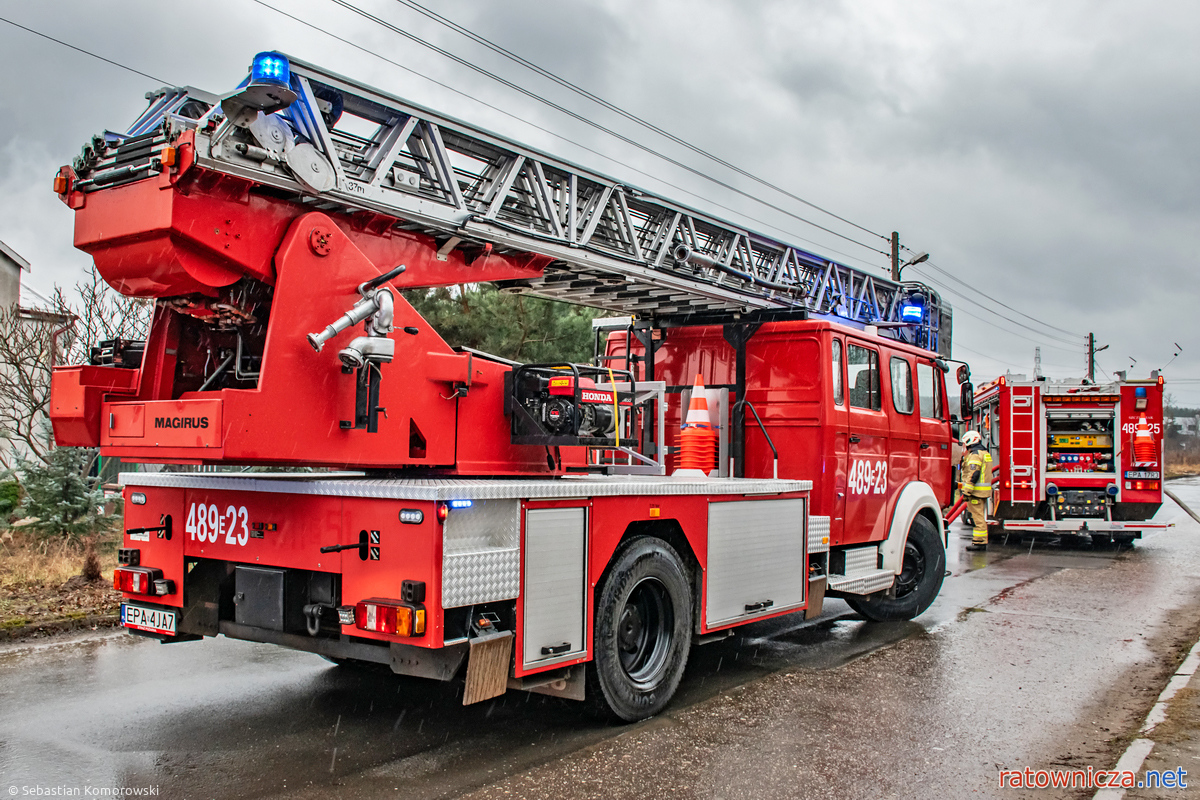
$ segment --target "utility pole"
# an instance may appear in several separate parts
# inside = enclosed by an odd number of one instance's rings
[[[1041,349],[1039,345],[1038,347],[1035,347],[1035,357],[1034,376],[1034,380],[1040,380],[1042,376],[1041,361]]]
[[[900,249],[898,232],[893,231],[891,235],[891,276],[893,281],[899,283],[900,281],[900,266],[899,257]]]
[[[900,252],[899,233],[894,231],[891,235],[891,279],[898,284],[901,280],[901,273],[904,268],[925,262],[929,259],[929,253],[925,252],[916,253],[908,260],[903,264],[900,263]]]
[[[1095,337],[1094,333],[1088,333],[1088,380],[1093,383],[1095,382],[1095,360],[1096,354],[1108,348],[1109,344],[1099,348],[1096,347]]]

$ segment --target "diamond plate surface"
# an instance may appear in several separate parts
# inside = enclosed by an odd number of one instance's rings
[[[827,552],[829,549],[828,538],[830,534],[830,518],[826,516],[811,516],[807,519],[809,524],[808,533],[808,553],[815,553]]]
[[[510,549],[496,549],[478,552],[462,553],[443,556],[442,608],[454,608],[471,604],[517,598],[519,591],[520,551],[515,547]]]
[[[650,476],[572,476],[553,479],[500,480],[439,478],[435,479],[369,479],[358,477],[331,479],[325,476],[308,477],[297,473],[268,474],[260,473],[251,478],[238,474],[168,473],[120,473],[121,485],[135,486],[264,492],[385,499],[440,501],[455,499],[581,498],[601,496],[639,495],[727,495],[772,494],[811,491],[812,481],[757,479],[678,479]]]
[[[847,577],[860,575],[874,572],[879,569],[879,546],[862,547],[845,550],[845,573]]]
[[[515,500],[488,500],[478,501],[468,508],[450,510],[443,526],[443,553],[447,555],[519,548],[520,526],[520,501]]]
[[[834,574],[828,576],[828,590],[863,595],[869,594],[889,588],[894,583],[895,575],[891,570],[879,570],[865,575],[846,576]]]

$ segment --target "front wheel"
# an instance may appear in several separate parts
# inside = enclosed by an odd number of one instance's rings
[[[596,605],[593,659],[589,665],[587,694],[596,712],[628,723],[652,716],[666,707],[681,680],[691,643],[692,625],[692,602],[689,576],[677,552],[664,541],[649,536],[632,540],[618,552],[600,589]]]
[[[918,514],[911,523],[904,549],[901,572],[896,577],[892,597],[880,596],[861,598],[846,598],[846,602],[857,612],[871,621],[898,621],[912,619],[925,611],[935,599],[943,582],[946,562],[944,546],[934,523],[922,514]]]

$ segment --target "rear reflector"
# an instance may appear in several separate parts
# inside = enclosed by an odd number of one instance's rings
[[[113,588],[122,592],[152,596],[157,595],[156,582],[171,584],[170,588],[173,593],[173,581],[163,581],[162,571],[156,568],[140,567],[118,567],[113,574]]]
[[[395,600],[373,598],[356,604],[354,612],[354,623],[357,628],[378,633],[403,637],[421,636],[425,634],[426,620],[426,611],[422,606],[415,604],[408,604]]]

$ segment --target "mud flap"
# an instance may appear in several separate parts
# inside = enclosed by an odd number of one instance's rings
[[[511,662],[514,637],[512,632],[497,632],[486,633],[470,640],[470,647],[463,699],[463,705],[474,704],[504,694],[507,688]]]
[[[807,605],[805,611],[805,620],[815,619],[821,615],[823,608],[823,601],[825,596],[827,585],[827,578],[823,576],[809,580],[809,592]]]

